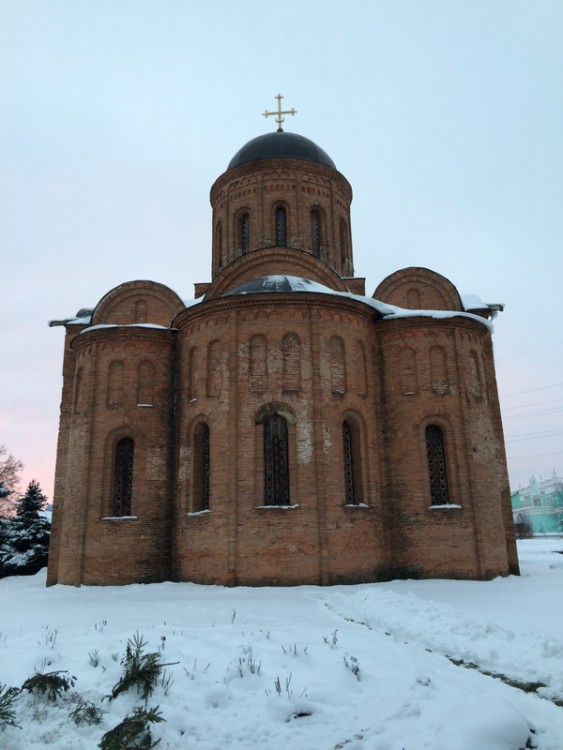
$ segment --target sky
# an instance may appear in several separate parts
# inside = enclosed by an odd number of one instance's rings
[[[353,186],[352,227],[356,275],[365,276],[368,295],[390,273],[407,266],[429,267],[449,278],[459,290],[507,306],[495,323],[494,343],[512,489],[528,484],[531,475],[563,474],[563,298],[561,294],[563,228],[563,4],[560,0],[285,0],[10,0],[0,0],[0,239],[2,291],[0,295],[0,441],[25,464],[23,483],[36,477],[47,495],[52,497],[61,385],[63,328],[48,328],[48,320],[70,317],[125,280],[150,279],[169,285],[185,300],[193,297],[193,283],[210,281],[211,243],[210,187],[243,143],[275,127],[261,113],[275,108],[278,92],[297,113],[284,127],[312,139],[330,155]]]

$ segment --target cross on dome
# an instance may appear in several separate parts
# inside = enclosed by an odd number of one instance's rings
[[[282,124],[285,119],[282,115],[287,114],[294,116],[298,111],[293,108],[290,110],[282,110],[281,100],[285,97],[279,94],[275,97],[278,102],[278,107],[277,111],[264,111],[263,116],[267,118],[269,116],[277,115],[276,120],[278,125],[277,132],[283,132]]]

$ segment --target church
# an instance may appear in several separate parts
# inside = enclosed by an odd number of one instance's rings
[[[366,295],[364,278],[355,275],[350,214],[352,187],[323,148],[303,136],[285,131],[280,95],[276,115],[278,129],[252,139],[240,148],[211,188],[212,225],[211,282],[195,284],[194,299],[186,303],[172,288],[147,280],[128,281],[107,292],[93,309],[81,309],[75,317],[51,322],[66,329],[48,584],[120,585],[170,580],[233,586],[324,585],[428,577],[486,579],[518,572],[503,433],[495,375],[490,321],[502,307],[460,295],[455,285],[437,272],[417,266],[398,270],[380,282],[372,296]]]

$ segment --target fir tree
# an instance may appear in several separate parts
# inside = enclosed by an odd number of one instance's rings
[[[40,510],[45,506],[47,499],[43,494],[38,483],[33,480],[29,484],[25,494],[21,497],[17,505],[17,515],[13,517],[0,519],[0,578],[12,575],[31,575],[36,573],[47,564],[50,533],[50,522],[40,514]]]
[[[29,484],[25,494],[20,499],[17,505],[16,510],[18,516],[24,517],[30,520],[38,518],[39,511],[43,509],[47,503],[47,498],[43,494],[37,480],[32,480]]]

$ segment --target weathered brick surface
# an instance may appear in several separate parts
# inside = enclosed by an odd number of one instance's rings
[[[233,290],[249,280],[273,274],[303,276],[338,292],[363,289],[363,279],[353,279],[349,221],[351,189],[341,174],[321,164],[278,159],[243,165],[221,176],[212,188],[213,224],[213,279],[202,302],[186,309],[175,293],[153,282],[130,282],[111,291],[98,304],[89,330],[82,324],[67,324],[49,583],[121,584],[171,579],[232,585],[323,584],[381,580],[393,576],[440,576],[486,578],[518,571],[490,332],[483,322],[466,316],[432,317],[418,315],[386,320],[368,303],[334,293],[285,292],[233,295]],[[406,307],[461,311],[459,296],[451,282],[426,269],[406,269],[384,280],[377,290],[382,301]],[[290,507],[265,507],[263,417],[268,410],[283,414],[288,424]],[[450,504],[461,507],[432,508],[424,428],[437,424],[444,434]],[[114,517],[116,444],[123,436],[134,440],[131,517]],[[209,509],[202,510],[197,438],[204,423],[209,429]],[[346,505],[343,422],[351,429],[356,506]],[[273,210],[282,202],[288,211],[288,247],[274,247]],[[313,209],[323,213],[323,239],[319,259],[310,254],[310,214]],[[237,245],[237,217],[243,209],[250,212],[251,249],[244,255]]]

